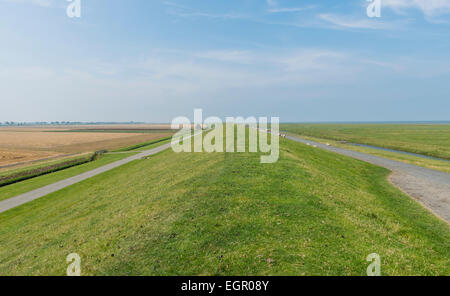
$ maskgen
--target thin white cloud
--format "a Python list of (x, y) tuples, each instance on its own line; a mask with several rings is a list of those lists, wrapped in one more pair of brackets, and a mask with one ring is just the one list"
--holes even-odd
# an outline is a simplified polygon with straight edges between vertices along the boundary
[(434, 17), (439, 16), (450, 13), (450, 0), (382, 0), (382, 7), (390, 8), (397, 12), (402, 12), (407, 9), (418, 9), (422, 11), (425, 16), (430, 17)]
[(349, 55), (341, 52), (339, 52), (321, 49), (305, 49), (301, 50), (298, 50), (289, 54), (275, 57), (277, 58), (272, 58), (272, 62), (279, 63), (286, 71), (291, 72), (305, 71), (316, 70), (329, 70), (329, 68), (335, 67), (349, 58)]
[(53, 4), (53, 0), (3, 0), (1, 1), (8, 2), (24, 4), (29, 4), (36, 5), (42, 7), (51, 7)]
[(162, 3), (168, 7), (167, 12), (171, 15), (176, 16), (182, 18), (199, 18), (222, 19), (226, 20), (231, 19), (246, 19), (249, 17), (244, 14), (232, 12), (216, 13), (200, 11), (195, 10), (185, 6), (169, 1), (165, 1)]
[[(166, 97), (195, 97), (199, 95), (223, 91), (236, 88), (249, 90), (267, 87), (279, 87), (315, 84), (327, 81), (334, 83), (349, 82), (357, 78), (355, 69), (346, 64), (347, 58), (341, 53), (324, 50), (304, 50), (300, 49), (286, 52), (255, 52), (240, 50), (223, 50), (199, 52), (188, 52), (184, 51), (164, 53), (160, 51), (153, 53), (143, 60), (121, 61), (110, 64), (93, 61), (74, 64), (73, 68), (50, 68), (32, 67), (24, 69), (18, 68), (0, 69), (0, 79), (10, 82), (4, 92), (10, 96), (26, 98), (34, 91), (37, 96), (50, 96), (56, 98), (66, 91), (69, 83), (73, 86), (68, 89), (76, 88), (75, 93), (87, 98), (100, 96), (106, 98), (113, 93), (118, 94), (135, 93), (138, 89), (141, 97), (153, 97), (163, 101)], [(25, 81), (29, 88), (22, 92), (19, 85)]]
[(275, 8), (269, 8), (267, 11), (271, 13), (275, 13), (294, 12), (298, 12), (306, 10), (313, 8), (313, 6), (310, 6), (306, 7), (293, 7)]
[(355, 18), (343, 15), (329, 14), (319, 14), (318, 17), (319, 19), (335, 26), (339, 28), (360, 29), (389, 29), (393, 26), (388, 24), (380, 21), (381, 20), (376, 20), (368, 18)]
[(163, 5), (164, 4), (168, 6), (175, 7), (183, 9), (185, 9), (188, 7), (169, 1), (163, 1)]
[(311, 5), (303, 7), (280, 7), (276, 1), (274, 0), (266, 0), (266, 2), (269, 8), (268, 7), (267, 12), (272, 13), (285, 13), (298, 12), (310, 9), (316, 7)]
[(39, 6), (44, 7), (50, 7), (52, 5), (52, 1), (50, 0), (32, 0), (33, 3)]
[(231, 62), (245, 64), (249, 64), (253, 62), (253, 57), (248, 51), (236, 50), (217, 50), (213, 51), (208, 51), (197, 53), (193, 56), (200, 58), (213, 60), (225, 62)]
[[(163, 116), (176, 116), (178, 112), (200, 106), (212, 110), (219, 109), (228, 101), (255, 106), (265, 100), (270, 103), (265, 108), (273, 108), (273, 102), (287, 95), (292, 103), (304, 97), (312, 97), (308, 90), (313, 88), (312, 95), (319, 98), (326, 95), (336, 96), (329, 88), (335, 86), (354, 86), (377, 78), (433, 77), (437, 75), (449, 75), (449, 63), (438, 59), (410, 57), (399, 58), (395, 56), (373, 58), (353, 52), (343, 52), (320, 48), (314, 49), (302, 49), (263, 51), (232, 49), (198, 52), (188, 52), (184, 50), (152, 51), (145, 59), (133, 58), (111, 62), (95, 61), (73, 61), (72, 67), (49, 66), (12, 67), (0, 67), (0, 80), (5, 82), (1, 95), (15, 104), (4, 104), (0, 110), (0, 115), (6, 118), (15, 113), (15, 120), (40, 120), (36, 114), (50, 120), (108, 120), (98, 116), (98, 107), (105, 111), (100, 115), (121, 120), (163, 120)], [(36, 100), (40, 101), (36, 108), (23, 108), (17, 113), (18, 106), (27, 106)], [(171, 112), (167, 111), (167, 106), (171, 106)], [(154, 117), (145, 119), (150, 113)], [(242, 60), (246, 63), (235, 63)]]
[(179, 17), (187, 18), (191, 18), (202, 17), (214, 19), (244, 19), (248, 18), (248, 16), (243, 14), (236, 13), (230, 12), (232, 13), (220, 13), (198, 12), (187, 12), (172, 10), (167, 11), (172, 15)]
[(266, 0), (267, 5), (272, 6), (276, 6), (277, 4), (278, 3), (274, 0)]

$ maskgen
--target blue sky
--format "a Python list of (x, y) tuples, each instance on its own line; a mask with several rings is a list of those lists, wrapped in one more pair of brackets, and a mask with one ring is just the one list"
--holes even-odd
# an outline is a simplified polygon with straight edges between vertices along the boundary
[(69, 2), (62, 0), (0, 0), (0, 121), (126, 121), (167, 122), (178, 116), (192, 116), (194, 108), (203, 108), (205, 116), (279, 116), (282, 122), (337, 121), (401, 121), (450, 120), (450, 0), (382, 0), (381, 18), (367, 18), (366, 8), (370, 3), (365, 0), (319, 1), (295, 0), (185, 0), (181, 1), (139, 0), (81, 0), (81, 18), (70, 18), (65, 14)]

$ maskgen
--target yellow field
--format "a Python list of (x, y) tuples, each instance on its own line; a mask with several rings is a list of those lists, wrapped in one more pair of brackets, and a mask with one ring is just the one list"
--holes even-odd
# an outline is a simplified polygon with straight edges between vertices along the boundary
[[(64, 130), (84, 129), (93, 128), (93, 126), (72, 126), (68, 127), (28, 127), (0, 128), (0, 168), (6, 166), (44, 159), (61, 157), (71, 154), (90, 152), (104, 149), (109, 150), (133, 145), (155, 139), (169, 136), (171, 133), (123, 133), (101, 132), (64, 132)], [(165, 128), (168, 126), (144, 125), (127, 125), (126, 127), (114, 125), (115, 126), (95, 126), (96, 129), (118, 129), (125, 128), (130, 129), (147, 128)]]
[(23, 162), (39, 159), (54, 157), (62, 154), (57, 152), (33, 151), (20, 151), (8, 150), (0, 149), (0, 167), (2, 166)]

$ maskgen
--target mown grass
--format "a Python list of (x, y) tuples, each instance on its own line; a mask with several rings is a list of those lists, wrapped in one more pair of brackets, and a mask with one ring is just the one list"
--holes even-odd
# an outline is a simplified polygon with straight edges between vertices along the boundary
[(446, 159), (450, 161), (450, 124), (283, 124), (280, 128), (286, 131), (300, 135), (308, 136), (339, 141), (345, 141), (382, 147), (415, 153)]
[(167, 150), (146, 160), (136, 161), (11, 210), (0, 214), (0, 274), (29, 275), (64, 275), (67, 267), (65, 257), (74, 251), (82, 257), (82, 274), (87, 275), (364, 275), (368, 264), (365, 259), (368, 254), (376, 252), (381, 256), (383, 275), (450, 275), (450, 227), (432, 215), (420, 205), (389, 184), (386, 179), (389, 171), (356, 160), (282, 139), (280, 160), (273, 164), (260, 164), (259, 153), (177, 153)]

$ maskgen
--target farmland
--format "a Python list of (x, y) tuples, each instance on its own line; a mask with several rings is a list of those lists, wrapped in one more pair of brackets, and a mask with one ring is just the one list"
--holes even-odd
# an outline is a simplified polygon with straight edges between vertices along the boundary
[(421, 154), (450, 160), (450, 124), (284, 124), (280, 128), (290, 133), (318, 138), (365, 144)]
[[(377, 124), (294, 124), (283, 124), (281, 128), (287, 132), (311, 140), (324, 143), (329, 143), (334, 146), (387, 158), (428, 168), (445, 172), (450, 173), (450, 164), (448, 158), (450, 154), (450, 125), (413, 125), (399, 124), (395, 125)], [(388, 151), (367, 147), (352, 145), (352, 143), (357, 143), (370, 145), (397, 150), (397, 151)], [(407, 154), (398, 152), (398, 150), (403, 151), (420, 154), (425, 156)], [(428, 158), (429, 156), (438, 158)]]
[(54, 172), (93, 161), (101, 155), (94, 153), (94, 154), (61, 161), (59, 161), (53, 164), (44, 165), (34, 168), (25, 168), (21, 170), (14, 172), (9, 172), (0, 174), (0, 187), (15, 183), (36, 177)]
[[(93, 127), (89, 126), (57, 127), (38, 127), (34, 128), (30, 127), (0, 128), (0, 167), (17, 167), (17, 165), (29, 165), (30, 161), (48, 160), (65, 157), (88, 152), (93, 152), (99, 150), (112, 150), (170, 136), (173, 132), (162, 125), (153, 127), (148, 125), (127, 127), (119, 126), (107, 126)], [(127, 132), (118, 132), (123, 130)], [(74, 132), (74, 129), (79, 131)]]
[[(274, 164), (260, 164), (260, 153), (177, 153), (167, 150), (148, 159), (138, 160), (11, 210), (0, 215), (0, 274), (31, 275), (64, 275), (67, 266), (65, 260), (68, 253), (77, 252), (82, 257), (82, 274), (87, 275), (337, 275), (364, 275), (367, 265), (365, 259), (368, 254), (375, 252), (381, 256), (383, 275), (449, 275), (450, 229), (446, 223), (436, 218), (419, 204), (392, 186), (385, 178), (390, 173), (385, 169), (287, 140), (280, 139), (280, 160)], [(29, 182), (65, 172), (64, 171), (25, 181)], [(4, 187), (14, 186), (17, 193), (22, 182)], [(122, 154), (110, 154), (117, 157)]]
[[(122, 159), (135, 154), (145, 149), (151, 149), (169, 142), (170, 139), (162, 138), (129, 147), (125, 147), (119, 149), (120, 153), (107, 153), (99, 155), (95, 160), (77, 165), (67, 168), (20, 181), (16, 183), (5, 186), (0, 186), (0, 201), (19, 195), (62, 180), (66, 179), (102, 166)], [(80, 159), (92, 159), (92, 155), (88, 154), (81, 157), (73, 157), (55, 161), (47, 162), (43, 164), (29, 166), (17, 169), (13, 169), (0, 173), (0, 179), (16, 174), (21, 175), (26, 175), (36, 170), (43, 169), (48, 166), (50, 167), (64, 165), (64, 163)]]

